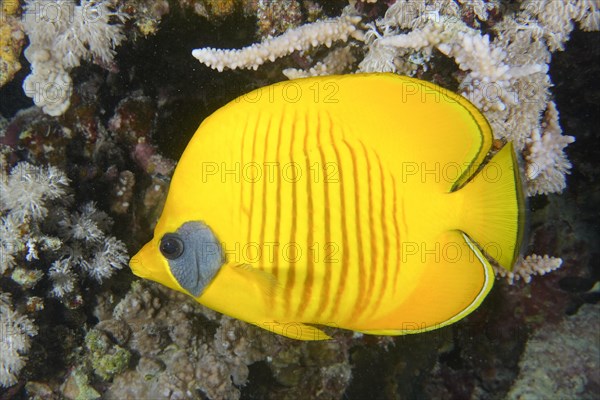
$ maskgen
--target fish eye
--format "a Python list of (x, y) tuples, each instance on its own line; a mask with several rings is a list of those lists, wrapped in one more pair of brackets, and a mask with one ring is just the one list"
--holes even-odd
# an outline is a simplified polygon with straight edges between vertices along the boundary
[(169, 260), (173, 260), (179, 258), (183, 254), (184, 248), (184, 244), (178, 235), (174, 234), (166, 234), (161, 238), (159, 249), (163, 256)]

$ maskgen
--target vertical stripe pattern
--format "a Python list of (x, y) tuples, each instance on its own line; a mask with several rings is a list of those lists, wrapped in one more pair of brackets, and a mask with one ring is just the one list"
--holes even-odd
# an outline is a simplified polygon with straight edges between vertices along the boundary
[(248, 256), (245, 261), (275, 275), (282, 301), (273, 305), (273, 315), (285, 318), (345, 326), (349, 323), (378, 315), (384, 299), (395, 292), (400, 268), (400, 232), (397, 215), (399, 198), (393, 177), (378, 154), (352, 135), (352, 130), (326, 112), (308, 109), (302, 115), (283, 112), (271, 115), (258, 115), (252, 142), (244, 147), (244, 159), (263, 166), (261, 179), (243, 184), (243, 208), (250, 210), (246, 246), (259, 248), (247, 254), (261, 253), (258, 261)]

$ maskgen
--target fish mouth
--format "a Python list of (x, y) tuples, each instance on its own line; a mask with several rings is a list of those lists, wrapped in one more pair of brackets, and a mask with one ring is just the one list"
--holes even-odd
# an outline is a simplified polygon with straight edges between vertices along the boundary
[(129, 266), (134, 275), (135, 275), (142, 278), (146, 278), (146, 277), (142, 272), (144, 269), (140, 258), (138, 253), (130, 259), (129, 264)]
[(150, 266), (145, 264), (144, 260), (150, 260), (153, 258), (148, 258), (151, 256), (153, 244), (151, 240), (143, 246), (130, 260), (129, 262), (129, 266), (133, 274), (141, 278), (151, 279), (152, 272)]

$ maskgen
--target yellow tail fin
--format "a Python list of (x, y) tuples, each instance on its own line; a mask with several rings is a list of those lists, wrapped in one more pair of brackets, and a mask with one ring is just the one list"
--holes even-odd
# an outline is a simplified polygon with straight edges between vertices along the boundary
[(460, 228), (476, 242), (488, 256), (494, 259), (505, 269), (512, 270), (520, 251), (525, 223), (525, 215), (524, 198), (519, 169), (514, 149), (512, 143), (508, 143), (459, 191), (464, 197), (464, 210), (461, 217), (461, 224)]

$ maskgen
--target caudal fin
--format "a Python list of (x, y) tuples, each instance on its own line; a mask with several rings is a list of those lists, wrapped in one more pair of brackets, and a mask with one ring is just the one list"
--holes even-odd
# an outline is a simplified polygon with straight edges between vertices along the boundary
[(459, 191), (464, 197), (464, 208), (461, 224), (461, 229), (474, 240), (487, 255), (496, 260), (504, 269), (511, 271), (519, 255), (523, 237), (525, 222), (525, 204), (519, 168), (512, 143), (508, 143)]

